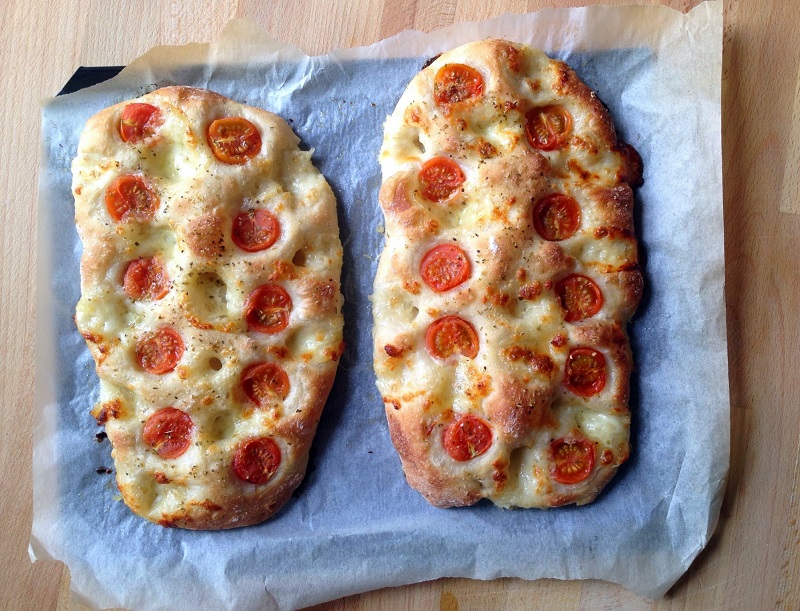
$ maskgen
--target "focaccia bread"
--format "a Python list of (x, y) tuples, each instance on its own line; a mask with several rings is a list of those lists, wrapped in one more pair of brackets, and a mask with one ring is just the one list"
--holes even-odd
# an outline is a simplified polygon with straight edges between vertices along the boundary
[(438, 57), (413, 78), (387, 122), (380, 156), (383, 178), (379, 201), (385, 216), (385, 244), (374, 285), (374, 364), (391, 434), (409, 483), (438, 507), (471, 505), (484, 497), (503, 507), (548, 507), (591, 502), (629, 455), (629, 379), (633, 363), (625, 329), (643, 291), (634, 234), (632, 186), (641, 181), (641, 161), (632, 147), (619, 143), (607, 109), (569, 67), (528, 46), (496, 39), (467, 44)]
[(304, 477), (309, 449), (343, 349), (340, 280), (342, 256), (334, 195), (286, 122), (272, 113), (238, 103), (206, 90), (171, 86), (104, 110), (87, 121), (72, 168), (77, 226), (84, 248), (81, 263), (81, 295), (74, 320), (92, 352), (100, 380), (99, 402), (93, 412), (112, 442), (117, 482), (126, 504), (137, 514), (161, 525), (197, 529), (217, 529), (244, 526), (265, 520), (281, 507)]

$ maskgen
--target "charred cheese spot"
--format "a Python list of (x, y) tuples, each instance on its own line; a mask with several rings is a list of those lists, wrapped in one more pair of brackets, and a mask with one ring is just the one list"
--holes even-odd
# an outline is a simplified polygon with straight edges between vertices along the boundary
[(389, 398), (384, 396), (383, 400), (384, 404), (390, 405), (394, 410), (400, 410), (401, 408), (401, 402), (396, 399)]
[(341, 342), (338, 346), (331, 348), (325, 348), (322, 353), (330, 360), (335, 362), (339, 360), (344, 352), (345, 346), (345, 342)]
[(162, 484), (169, 484), (170, 480), (164, 473), (160, 472), (155, 472), (154, 474), (154, 478), (157, 483)]
[(550, 342), (554, 347), (559, 348), (565, 346), (567, 342), (567, 338), (566, 334), (559, 333)]
[(92, 414), (95, 418), (98, 425), (102, 425), (108, 423), (110, 420), (124, 417), (125, 413), (121, 399), (113, 399), (113, 400), (105, 402), (96, 406), (92, 412)]
[(498, 151), (496, 147), (486, 140), (480, 139), (476, 147), (478, 154), (484, 159), (493, 157), (498, 155)]
[(396, 358), (401, 356), (406, 349), (403, 347), (397, 347), (390, 344), (385, 344), (384, 349), (387, 355), (392, 358)]
[(539, 281), (521, 286), (518, 292), (518, 298), (522, 300), (527, 300), (532, 301), (538, 298), (541, 294), (543, 290), (543, 286)]
[(581, 182), (590, 182), (594, 180), (597, 180), (598, 176), (583, 168), (576, 159), (571, 159), (566, 163), (570, 171), (570, 176), (578, 178)]
[(511, 71), (517, 73), (523, 71), (523, 54), (513, 45), (500, 46), (500, 58), (501, 62), (504, 62)]
[(551, 374), (555, 371), (556, 366), (552, 359), (547, 354), (539, 354), (529, 349), (518, 346), (513, 346), (506, 352), (507, 356), (512, 362), (521, 361), (525, 363), (534, 371), (547, 375)]
[(419, 281), (407, 279), (403, 281), (403, 286), (405, 290), (409, 293), (413, 295), (418, 295), (421, 290), (421, 284)]
[(101, 365), (105, 360), (111, 349), (111, 345), (107, 342), (99, 335), (87, 332), (80, 333), (88, 343), (88, 344), (93, 345), (97, 352), (95, 357), (98, 365)]
[(491, 286), (486, 288), (486, 292), (483, 298), (483, 303), (489, 303), (498, 308), (504, 308), (509, 304), (510, 298), (508, 294), (499, 291)]
[(502, 491), (509, 479), (508, 469), (509, 467), (509, 461), (504, 458), (500, 458), (492, 463), (493, 472), (492, 473), (492, 479), (495, 484), (495, 489), (498, 491)]

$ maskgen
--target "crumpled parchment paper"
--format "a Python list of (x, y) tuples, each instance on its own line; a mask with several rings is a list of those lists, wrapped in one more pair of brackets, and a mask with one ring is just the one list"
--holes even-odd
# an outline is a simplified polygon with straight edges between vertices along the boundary
[[(504, 577), (610, 580), (649, 598), (659, 597), (679, 578), (709, 539), (716, 524), (729, 462), (729, 406), (724, 296), (720, 110), (722, 2), (705, 2), (686, 15), (661, 7), (597, 7), (505, 16), (487, 22), (459, 24), (430, 34), (409, 31), (377, 44), (313, 58), (270, 38), (251, 21), (231, 21), (214, 44), (155, 48), (108, 82), (44, 104), (38, 247), (34, 499), (31, 558), (59, 558), (70, 567), (73, 591), (84, 604), (145, 609), (294, 608), (377, 588), (453, 576), (489, 579)], [(622, 139), (636, 146), (644, 161), (646, 185), (638, 191), (636, 221), (646, 282), (645, 296), (630, 330), (634, 352), (632, 457), (596, 502), (581, 508), (505, 511), (484, 502), (468, 509), (435, 510), (405, 483), (387, 428), (371, 365), (371, 313), (368, 299), (382, 242), (378, 158), (383, 123), (410, 79), (429, 57), (468, 41), (490, 36), (530, 43), (568, 62), (609, 107)], [(89, 414), (98, 386), (91, 358), (71, 319), (79, 294), (80, 245), (73, 223), (70, 166), (85, 119), (106, 106), (172, 83), (205, 87), (245, 103), (272, 110), (290, 122), (337, 194), (345, 263), (343, 273), (347, 349), (314, 442), (309, 471), (298, 493), (274, 519), (255, 527), (223, 532), (193, 532), (160, 528), (134, 516), (120, 500), (112, 477), (95, 471), (112, 465), (108, 442), (96, 443), (98, 429)]]

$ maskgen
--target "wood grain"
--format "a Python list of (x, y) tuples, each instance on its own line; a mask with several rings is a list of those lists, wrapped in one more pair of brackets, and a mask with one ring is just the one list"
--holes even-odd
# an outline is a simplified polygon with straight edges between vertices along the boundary
[(780, 211), (800, 214), (800, 165), (800, 65), (798, 69), (795, 79), (795, 92), (789, 126), (790, 126), (789, 139), (786, 147), (787, 151), (786, 160), (784, 166), (783, 184)]
[[(728, 489), (717, 534), (689, 571), (662, 601), (650, 603), (608, 583), (504, 580), (488, 582), (449, 579), (368, 593), (318, 606), (318, 610), (361, 609), (587, 609), (591, 608), (728, 609), (800, 609), (800, 422), (797, 347), (800, 343), (800, 281), (796, 254), (800, 238), (800, 40), (800, 2), (781, 0), (727, 0), (725, 4), (723, 107), (726, 275), (732, 417), (732, 458)], [(276, 37), (316, 55), (340, 47), (368, 44), (407, 28), (430, 30), (458, 21), (484, 19), (507, 12), (523, 12), (548, 7), (598, 3), (585, 1), (385, 0), (327, 0), (316, 2), (230, 0), (223, 2), (145, 0), (109, 3), (98, 0), (57, 0), (45, 3), (16, 0), (3, 6), (0, 69), (3, 147), (0, 171), (3, 199), (0, 209), (0, 344), (5, 352), (0, 369), (0, 395), (5, 424), (0, 432), (3, 491), (0, 506), (5, 531), (0, 544), (0, 609), (78, 609), (69, 596), (68, 571), (57, 562), (30, 564), (26, 552), (31, 520), (30, 443), (33, 369), (34, 255), (39, 134), (39, 98), (54, 95), (78, 65), (117, 65), (127, 63), (154, 45), (212, 40), (229, 18), (249, 16)], [(667, 0), (663, 3), (685, 11), (698, 0)]]

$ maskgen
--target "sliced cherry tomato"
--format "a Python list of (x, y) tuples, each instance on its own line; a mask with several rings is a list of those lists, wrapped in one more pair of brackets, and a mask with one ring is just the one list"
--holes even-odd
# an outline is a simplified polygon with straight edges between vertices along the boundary
[(606, 367), (604, 355), (595, 349), (587, 347), (578, 347), (571, 350), (567, 358), (564, 384), (567, 389), (580, 396), (587, 397), (592, 396), (602, 391), (606, 383)]
[(572, 131), (572, 116), (564, 107), (551, 105), (535, 108), (526, 114), (526, 132), (529, 143), (534, 148), (546, 151), (551, 151), (563, 147)]
[(424, 163), (419, 172), (419, 179), (422, 187), (421, 191), (423, 196), (430, 201), (438, 202), (450, 198), (461, 186), (465, 180), (464, 174), (458, 164), (446, 157), (435, 157)]
[(153, 135), (162, 122), (162, 117), (161, 112), (157, 107), (144, 103), (131, 103), (126, 106), (122, 112), (119, 124), (119, 133), (123, 141), (130, 143), (137, 143)]
[(483, 454), (492, 446), (493, 436), (490, 426), (482, 419), (472, 415), (467, 415), (452, 423), (444, 432), (443, 441), (446, 450), (450, 457), (457, 461), (467, 461)]
[(556, 284), (555, 291), (565, 313), (565, 322), (576, 322), (597, 314), (603, 306), (604, 300), (600, 289), (596, 283), (588, 277), (580, 274), (571, 274)]
[(170, 459), (179, 457), (191, 446), (191, 437), (194, 426), (191, 417), (184, 411), (170, 407), (166, 407), (156, 412), (147, 419), (143, 429), (143, 438), (146, 444), (155, 449), (161, 457)]
[(465, 320), (455, 315), (450, 315), (434, 321), (428, 328), (425, 339), (428, 353), (435, 358), (446, 359), (457, 352), (469, 358), (475, 358), (479, 350), (479, 338), (473, 326)]
[(105, 203), (110, 216), (116, 222), (127, 220), (132, 217), (141, 222), (152, 219), (160, 204), (159, 197), (143, 177), (136, 175), (122, 175), (113, 181), (107, 189), (105, 195)]
[(184, 350), (184, 343), (179, 333), (173, 327), (164, 327), (143, 336), (137, 341), (135, 351), (137, 359), (141, 367), (146, 371), (153, 374), (163, 374), (173, 371), (182, 357)]
[(443, 244), (432, 249), (425, 254), (420, 264), (420, 274), (427, 285), (436, 292), (443, 292), (455, 288), (467, 280), (471, 274), (471, 264), (465, 252), (460, 248), (451, 244)]
[(133, 299), (160, 300), (169, 292), (169, 279), (159, 259), (153, 258), (142, 258), (131, 261), (127, 266), (124, 276), (123, 284), (125, 292)]
[(579, 205), (573, 198), (557, 193), (553, 193), (539, 200), (534, 208), (533, 215), (534, 227), (541, 237), (550, 241), (558, 241), (566, 239), (574, 235), (580, 225), (581, 219), (581, 213)]
[(447, 106), (458, 103), (468, 101), (483, 94), (483, 79), (477, 71), (469, 66), (461, 64), (448, 64), (439, 69), (434, 80), (434, 98), (437, 105), (442, 106)]
[(592, 471), (595, 461), (595, 451), (594, 444), (586, 440), (576, 440), (568, 441), (564, 439), (559, 439), (551, 443), (551, 449), (553, 464), (552, 475), (555, 480), (564, 484), (576, 484), (586, 479)]
[(268, 334), (275, 334), (285, 329), (289, 323), (289, 314), (292, 308), (292, 301), (288, 294), (282, 287), (272, 284), (266, 284), (258, 287), (250, 294), (245, 304), (245, 318), (250, 330)]
[(249, 400), (259, 407), (267, 407), (274, 396), (284, 400), (290, 391), (290, 383), (288, 375), (280, 366), (274, 363), (258, 362), (250, 365), (242, 372), (240, 380), (243, 389)]
[(254, 209), (239, 214), (233, 219), (232, 234), (232, 240), (238, 247), (248, 252), (255, 252), (263, 250), (273, 245), (280, 235), (280, 224), (277, 218), (268, 209)]
[(242, 164), (254, 157), (260, 152), (262, 143), (260, 133), (254, 124), (241, 117), (228, 117), (214, 120), (209, 126), (207, 134), (208, 143), (215, 157), (224, 163), (233, 164)]
[(233, 463), (233, 469), (236, 475), (241, 479), (252, 484), (260, 485), (269, 481), (277, 470), (281, 462), (281, 452), (279, 446), (271, 438), (263, 437), (249, 440), (239, 446), (234, 456)]

